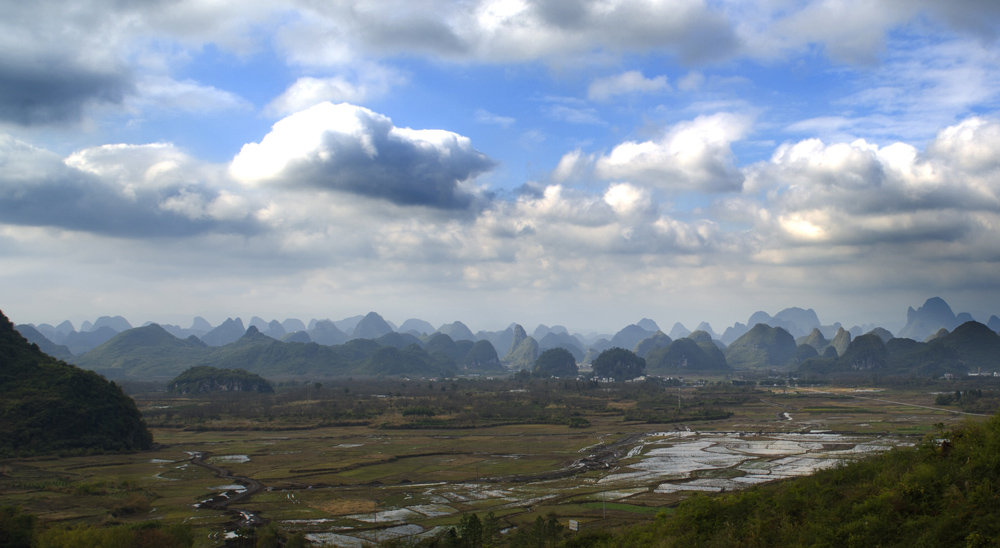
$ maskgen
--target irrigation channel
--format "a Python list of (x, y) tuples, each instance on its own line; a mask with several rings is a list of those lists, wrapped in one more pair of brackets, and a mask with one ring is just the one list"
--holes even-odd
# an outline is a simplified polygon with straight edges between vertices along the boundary
[[(423, 537), (440, 534), (444, 528), (422, 525), (435, 519), (471, 511), (509, 514), (530, 511), (531, 507), (575, 502), (636, 504), (638, 497), (661, 497), (696, 491), (713, 492), (735, 490), (770, 481), (811, 474), (815, 471), (898, 446), (912, 445), (912, 441), (898, 436), (843, 434), (826, 431), (798, 432), (733, 432), (676, 430), (631, 434), (615, 441), (598, 443), (580, 450), (586, 454), (564, 468), (542, 473), (480, 478), (474, 482), (445, 482), (365, 486), (367, 496), (383, 501), (402, 494), (407, 502), (388, 507), (377, 503), (373, 512), (336, 515), (321, 519), (282, 519), (282, 526), (307, 531), (307, 538), (318, 545), (354, 548), (395, 539)], [(210, 453), (192, 453), (191, 463), (211, 470), (218, 476), (241, 486), (199, 503), (203, 507), (232, 513), (237, 528), (260, 525), (266, 521), (252, 512), (234, 508), (235, 504), (246, 500), (266, 488), (259, 481), (235, 475), (218, 465), (226, 456), (215, 457), (214, 464), (205, 461)], [(299, 489), (288, 489), (287, 498), (296, 499), (313, 485)], [(324, 487), (338, 491), (334, 498), (342, 496), (348, 487)], [(490, 458), (517, 458), (521, 455), (494, 455)], [(224, 534), (231, 539), (233, 530)]]
[[(218, 478), (238, 483), (243, 488), (235, 488), (221, 492), (215, 496), (199, 502), (195, 506), (201, 508), (209, 508), (228, 512), (235, 515), (236, 529), (264, 525), (265, 521), (253, 512), (245, 510), (230, 508), (231, 504), (248, 499), (256, 493), (264, 489), (263, 484), (251, 478), (240, 476), (235, 476), (228, 470), (205, 461), (205, 459), (211, 456), (211, 452), (192, 452), (190, 460), (192, 464), (206, 468), (214, 472)], [(226, 532), (227, 539), (233, 532)]]

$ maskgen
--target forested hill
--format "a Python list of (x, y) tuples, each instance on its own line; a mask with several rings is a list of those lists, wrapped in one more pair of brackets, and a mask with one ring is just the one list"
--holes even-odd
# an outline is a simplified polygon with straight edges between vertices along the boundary
[(185, 371), (171, 381), (168, 386), (170, 391), (182, 394), (191, 394), (224, 391), (235, 392), (245, 392), (274, 393), (273, 387), (267, 380), (260, 376), (241, 369), (222, 369), (209, 366), (196, 366)]
[(904, 547), (976, 547), (997, 546), (1000, 541), (1000, 450), (1000, 416), (995, 416), (985, 423), (970, 423), (914, 448), (899, 448), (883, 454), (809, 476), (765, 485), (724, 496), (697, 496), (681, 504), (672, 516), (660, 515), (653, 524), (632, 528), (618, 536), (595, 532), (584, 545), (603, 548), (690, 547), (716, 546), (737, 547), (811, 547), (815, 546)]
[(7, 317), (0, 312), (0, 456), (41, 454), (59, 452), (89, 452), (142, 450), (151, 447), (152, 439), (133, 400), (124, 394), (119, 387), (96, 374), (65, 363), (45, 354), (19, 334)]

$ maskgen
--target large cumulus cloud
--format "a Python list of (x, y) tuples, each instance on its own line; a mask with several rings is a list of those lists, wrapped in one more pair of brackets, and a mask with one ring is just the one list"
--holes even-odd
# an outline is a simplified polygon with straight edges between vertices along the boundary
[(65, 159), (5, 135), (0, 135), (0, 163), (4, 168), (0, 174), (0, 224), (52, 227), (125, 238), (186, 237), (215, 231), (249, 234), (257, 231), (255, 221), (245, 199), (211, 183), (212, 174), (201, 170), (198, 163), (170, 145), (112, 145), (82, 150)]
[[(896, 143), (882, 147), (860, 140), (849, 143), (826, 144), (816, 138), (780, 146), (769, 162), (750, 167), (748, 187), (756, 191), (767, 191), (768, 200), (765, 206), (769, 214), (758, 227), (765, 234), (774, 228), (775, 243), (787, 241), (824, 246), (885, 246), (907, 243), (908, 254), (914, 252), (913, 245), (921, 245), (926, 250), (942, 250), (941, 243), (948, 243), (948, 251), (970, 260), (990, 253), (981, 236), (994, 229), (1000, 218), (1000, 165), (996, 160), (1000, 147), (1000, 122), (971, 118), (940, 131), (923, 153), (907, 143)], [(834, 253), (844, 253), (845, 248), (838, 248)]]
[(719, 113), (679, 123), (668, 129), (659, 140), (640, 142), (630, 141), (617, 145), (608, 154), (597, 159), (595, 167), (596, 174), (603, 179), (624, 179), (667, 190), (681, 191), (694, 190), (713, 192), (738, 191), (745, 179), (735, 164), (735, 158), (730, 147), (731, 143), (742, 138), (749, 129), (749, 120), (743, 116), (727, 113)]
[(473, 148), (469, 138), (444, 130), (419, 130), (395, 127), (389, 118), (364, 108), (344, 103), (336, 105), (326, 102), (290, 116), (276, 123), (269, 134), (258, 143), (247, 144), (233, 160), (230, 172), (239, 180), (281, 187), (346, 192), (385, 200), (398, 205), (415, 205), (454, 210), (469, 208), (481, 194), (472, 184), (475, 177), (493, 168), (495, 162)]

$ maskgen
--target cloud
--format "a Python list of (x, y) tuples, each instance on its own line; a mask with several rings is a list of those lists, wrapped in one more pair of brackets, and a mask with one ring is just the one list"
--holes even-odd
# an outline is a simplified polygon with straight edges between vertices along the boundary
[[(979, 118), (972, 118), (941, 130), (923, 154), (910, 144), (900, 143), (879, 147), (862, 140), (827, 145), (816, 138), (779, 146), (769, 162), (749, 168), (747, 188), (754, 192), (768, 188), (767, 214), (757, 227), (764, 235), (773, 230), (776, 238), (804, 244), (869, 247), (901, 244), (923, 246), (921, 253), (934, 249), (933, 242), (946, 243), (954, 253), (958, 249), (972, 250), (981, 245), (977, 237), (1000, 219), (1000, 163), (996, 159), (1000, 149), (1000, 123)], [(976, 252), (966, 251), (961, 254), (968, 259)]]
[(677, 82), (677, 88), (683, 91), (693, 91), (699, 89), (704, 84), (705, 78), (702, 72), (692, 71), (681, 77)]
[[(258, 12), (255, 8), (233, 6), (231, 10), (201, 10), (206, 17), (199, 23), (188, 25), (183, 31), (169, 24), (181, 14), (200, 10), (192, 3), (123, 3), (101, 0), (86, 0), (72, 4), (51, 0), (30, 3), (7, 3), (0, 7), (0, 119), (23, 126), (64, 125), (84, 121), (91, 107), (111, 107), (132, 108), (149, 106), (194, 111), (222, 108), (246, 108), (248, 104), (231, 93), (187, 80), (175, 81), (168, 76), (171, 59), (185, 59), (188, 53), (209, 41), (219, 45), (226, 42), (222, 29), (225, 15), (243, 14), (229, 21), (247, 22), (245, 14)], [(206, 33), (192, 42), (195, 28), (205, 29)]]
[(973, 117), (941, 131), (928, 147), (928, 154), (931, 158), (943, 161), (954, 167), (974, 176), (991, 175), (995, 177), (1000, 165), (1000, 122), (977, 117)]
[(128, 70), (117, 67), (107, 70), (82, 67), (57, 59), (38, 61), (19, 61), (0, 57), (0, 120), (24, 126), (74, 123), (81, 120), (86, 107), (96, 104), (121, 104), (128, 93), (134, 92), (135, 84)]
[(497, 62), (520, 62), (586, 55), (602, 50), (620, 53), (658, 51), (676, 55), (685, 61), (694, 62), (724, 58), (736, 51), (736, 38), (726, 17), (701, 0), (618, 0), (614, 2), (580, 1), (572, 2), (509, 0), (480, 0), (460, 5), (442, 1), (433, 1), (414, 6), (392, 2), (340, 3), (316, 4), (299, 11), (295, 21), (278, 31), (279, 43), (295, 63), (312, 66), (328, 66), (349, 63), (360, 52), (382, 56), (406, 53), (464, 61)]
[(483, 109), (477, 109), (475, 113), (475, 120), (480, 123), (498, 125), (504, 128), (506, 128), (512, 125), (516, 122), (516, 119), (512, 117), (498, 115)]
[(652, 93), (670, 90), (666, 77), (661, 75), (650, 79), (646, 78), (640, 71), (628, 71), (618, 75), (594, 80), (588, 87), (588, 98), (592, 100), (606, 101), (616, 96), (634, 93)]
[(200, 169), (195, 162), (169, 145), (111, 145), (79, 151), (65, 160), (50, 152), (36, 148), (7, 136), (0, 136), (0, 163), (6, 167), (0, 175), (0, 224), (49, 227), (127, 238), (168, 237), (184, 237), (211, 232), (252, 234), (257, 230), (248, 206), (238, 212), (224, 203), (232, 199), (225, 191), (195, 180)]
[(592, 168), (595, 158), (591, 155), (585, 155), (580, 148), (563, 155), (558, 164), (551, 174), (551, 179), (557, 183), (561, 183), (576, 179), (582, 178), (588, 170)]
[(587, 107), (575, 107), (564, 104), (555, 104), (547, 106), (543, 109), (547, 116), (555, 120), (576, 124), (589, 125), (607, 125), (595, 109)]
[(339, 103), (344, 102), (358, 104), (379, 98), (388, 93), (390, 89), (405, 82), (405, 78), (394, 71), (383, 67), (367, 66), (357, 72), (356, 81), (353, 82), (342, 76), (336, 76), (323, 78), (303, 77), (296, 80), (292, 85), (265, 107), (264, 114), (270, 116), (286, 116), (306, 109), (320, 103), (327, 102)]
[(418, 130), (395, 127), (389, 118), (364, 108), (348, 104), (323, 103), (280, 120), (260, 142), (245, 145), (232, 161), (230, 172), (236, 179), (249, 183), (291, 188), (346, 192), (384, 200), (399, 205), (417, 205), (443, 209), (467, 209), (481, 194), (470, 185), (475, 177), (493, 168), (496, 163), (475, 149), (468, 138), (443, 130)]
[(176, 81), (170, 78), (149, 76), (143, 78), (137, 83), (135, 91), (136, 96), (130, 101), (138, 107), (149, 106), (166, 110), (204, 113), (225, 110), (249, 110), (253, 107), (249, 102), (233, 93), (210, 86), (202, 85), (192, 80)]
[(735, 158), (730, 148), (731, 143), (742, 138), (749, 129), (749, 120), (743, 116), (726, 113), (720, 113), (708, 116), (700, 116), (693, 120), (679, 123), (667, 130), (661, 139), (654, 141), (637, 142), (631, 141), (617, 145), (611, 152), (597, 160), (595, 168), (597, 176), (604, 179), (622, 179), (662, 189), (675, 191), (694, 190), (713, 192), (735, 191), (740, 190), (744, 177), (735, 166)]

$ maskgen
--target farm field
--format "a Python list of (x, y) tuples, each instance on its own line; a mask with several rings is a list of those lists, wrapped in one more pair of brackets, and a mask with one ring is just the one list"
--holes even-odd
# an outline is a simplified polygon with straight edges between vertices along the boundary
[[(561, 423), (486, 424), (473, 427), (412, 427), (397, 409), (408, 409), (405, 395), (396, 398), (396, 412), (386, 411), (366, 425), (304, 425), (301, 419), (279, 416), (269, 421), (226, 415), (204, 421), (152, 424), (157, 449), (137, 454), (10, 459), (0, 462), (0, 505), (20, 505), (46, 523), (100, 523), (154, 520), (192, 525), (198, 546), (218, 546), (242, 525), (270, 521), (289, 531), (303, 531), (317, 545), (359, 546), (397, 539), (404, 543), (440, 533), (457, 524), (463, 515), (493, 513), (503, 527), (533, 522), (537, 517), (555, 515), (563, 525), (574, 519), (583, 527), (613, 528), (650, 519), (695, 492), (719, 492), (798, 475), (898, 446), (916, 444), (926, 435), (981, 415), (962, 414), (953, 406), (936, 406), (933, 388), (876, 389), (862, 386), (846, 388), (777, 388), (729, 393), (690, 387), (632, 393), (596, 392), (586, 396), (593, 405), (582, 415), (590, 425), (574, 428)], [(664, 413), (680, 400), (686, 409), (708, 404), (732, 414), (724, 419), (656, 423), (628, 420), (630, 408)], [(148, 410), (204, 405), (208, 401), (152, 394), (136, 397), (141, 407)], [(557, 390), (544, 405), (560, 407)], [(217, 477), (221, 468), (233, 477)]]

